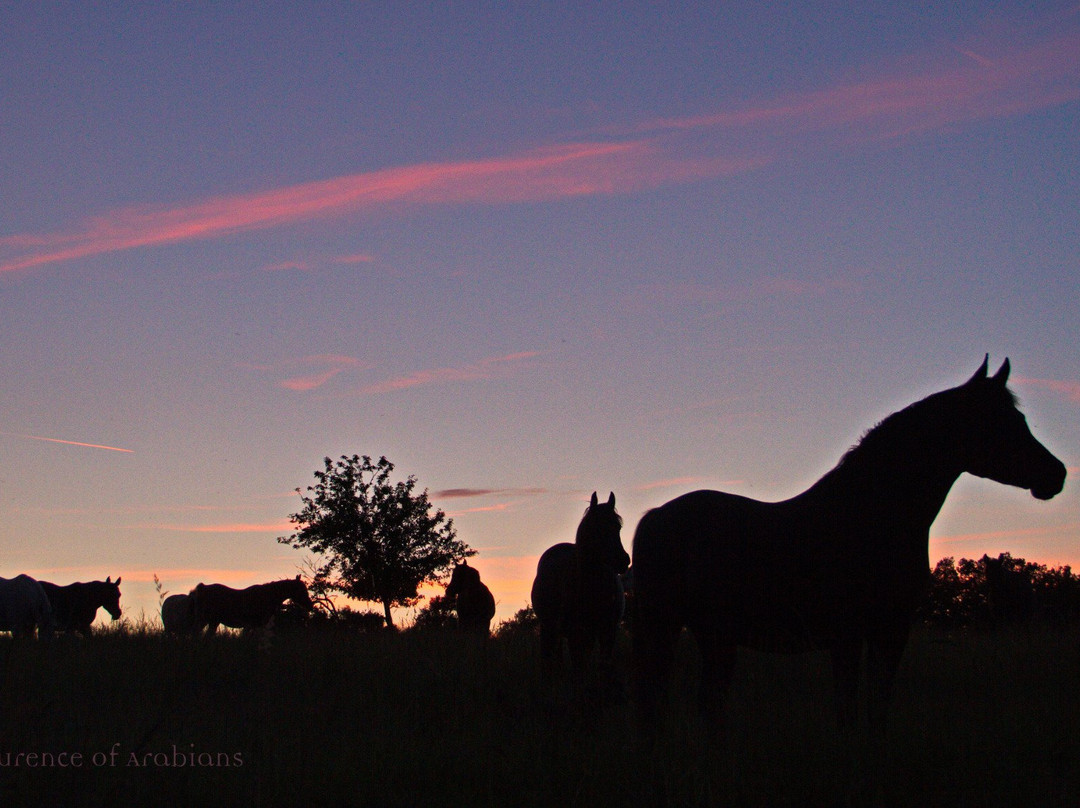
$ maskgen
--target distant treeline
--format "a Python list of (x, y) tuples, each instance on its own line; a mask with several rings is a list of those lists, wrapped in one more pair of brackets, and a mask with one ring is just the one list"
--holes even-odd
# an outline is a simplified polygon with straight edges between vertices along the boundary
[[(989, 627), (1029, 623), (1063, 626), (1080, 623), (1080, 574), (1073, 572), (1070, 566), (1050, 567), (1004, 553), (994, 558), (985, 555), (978, 560), (942, 558), (932, 570), (927, 597), (916, 618), (927, 625), (940, 628)], [(348, 607), (318, 609), (310, 615), (288, 604), (275, 621), (279, 628), (300, 626), (348, 628), (361, 632), (381, 630), (384, 625), (383, 616), (377, 612), (352, 610)], [(457, 625), (452, 601), (438, 595), (429, 597), (408, 628), (419, 630), (451, 629)], [(494, 628), (497, 635), (537, 631), (538, 623), (531, 607), (527, 606)], [(627, 609), (628, 621), (632, 610)]]
[(1080, 575), (1073, 573), (1069, 566), (1052, 568), (1003, 553), (995, 558), (985, 555), (978, 560), (945, 558), (938, 561), (932, 572), (928, 597), (918, 616), (925, 624), (945, 628), (976, 626), (996, 626), (1037, 622), (1052, 625), (1065, 625), (1080, 622)]

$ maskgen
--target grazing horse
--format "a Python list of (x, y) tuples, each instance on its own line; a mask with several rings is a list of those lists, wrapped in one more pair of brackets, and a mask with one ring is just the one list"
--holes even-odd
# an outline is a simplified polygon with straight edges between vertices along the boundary
[(576, 678), (583, 679), (590, 654), (599, 645), (601, 673), (608, 679), (600, 685), (612, 692), (621, 689), (615, 677), (613, 653), (617, 627), (623, 613), (624, 595), (620, 575), (627, 571), (630, 559), (621, 542), (622, 519), (615, 509), (615, 495), (611, 493), (607, 502), (600, 505), (595, 492), (577, 530), (575, 543), (560, 543), (549, 548), (540, 557), (531, 592), (533, 609), (539, 620), (543, 677), (548, 683), (552, 680), (562, 654), (562, 639), (567, 641)]
[(490, 629), (490, 623), (495, 613), (495, 600), (490, 590), (481, 580), (479, 571), (464, 562), (454, 567), (450, 581), (445, 590), (445, 596), (454, 602), (459, 630), (488, 636)]
[(21, 574), (12, 579), (0, 578), (0, 631), (10, 631), (14, 637), (33, 637), (36, 629), (39, 635), (50, 635), (54, 626), (52, 608), (49, 600), (40, 582), (25, 574)]
[(274, 615), (286, 599), (309, 610), (314, 608), (305, 586), (298, 574), (296, 578), (255, 585), (239, 590), (219, 584), (198, 584), (190, 593), (193, 603), (195, 625), (201, 630), (204, 626), (209, 634), (215, 633), (219, 625), (243, 629), (259, 629), (267, 627)]
[(634, 649), (635, 689), (646, 727), (653, 723), (681, 629), (688, 626), (699, 645), (702, 663), (699, 709), (716, 720), (733, 672), (737, 646), (784, 652), (824, 649), (831, 653), (837, 712), (841, 726), (850, 726), (856, 717), (861, 658), (866, 647), (870, 724), (883, 729), (894, 676), (906, 644), (914, 611), (923, 597), (929, 580), (928, 540), (930, 527), (956, 479), (965, 472), (1029, 490), (1037, 499), (1050, 499), (1063, 489), (1066, 467), (1033, 437), (1007, 386), (1009, 360), (990, 378), (986, 361), (966, 384), (931, 395), (886, 418), (843, 456), (838, 465), (805, 492), (783, 502), (767, 503), (716, 491), (698, 491), (681, 496), (643, 515), (633, 544), (636, 598)]
[(121, 577), (113, 582), (110, 575), (105, 581), (80, 582), (62, 586), (44, 581), (40, 582), (50, 602), (57, 630), (62, 632), (74, 631), (88, 637), (99, 608), (105, 608), (113, 621), (118, 620), (122, 614), (119, 602)]
[(194, 600), (189, 594), (176, 594), (166, 597), (161, 606), (161, 614), (163, 626), (166, 633), (171, 634), (197, 634), (200, 628), (196, 620), (194, 608)]

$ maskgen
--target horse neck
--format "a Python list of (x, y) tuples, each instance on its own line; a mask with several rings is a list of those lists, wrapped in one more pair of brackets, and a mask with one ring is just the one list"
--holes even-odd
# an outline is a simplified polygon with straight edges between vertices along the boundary
[(830, 503), (837, 511), (874, 521), (887, 520), (892, 523), (909, 527), (928, 528), (938, 514), (951, 488), (962, 472), (945, 439), (913, 435), (910, 441), (882, 446), (861, 446), (855, 449), (802, 496)]
[(295, 585), (293, 581), (286, 580), (274, 582), (267, 584), (267, 592), (272, 594), (274, 598), (281, 602), (292, 597), (294, 593)]

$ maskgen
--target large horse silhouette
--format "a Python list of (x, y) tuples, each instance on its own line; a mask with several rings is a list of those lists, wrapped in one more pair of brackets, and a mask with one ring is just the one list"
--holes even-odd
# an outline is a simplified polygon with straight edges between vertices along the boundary
[(121, 593), (119, 589), (120, 577), (114, 582), (109, 575), (105, 581), (79, 582), (63, 586), (44, 581), (40, 583), (50, 601), (57, 630), (78, 632), (88, 637), (99, 608), (104, 608), (113, 621), (118, 620), (122, 613), (119, 603)]
[(599, 684), (609, 690), (615, 685), (613, 654), (617, 627), (624, 609), (624, 595), (620, 575), (626, 572), (630, 559), (621, 542), (622, 520), (615, 508), (615, 495), (611, 493), (607, 502), (600, 505), (595, 491), (577, 530), (575, 543), (561, 543), (548, 548), (540, 558), (531, 593), (533, 608), (539, 620), (543, 678), (550, 684), (555, 677), (562, 654), (562, 640), (566, 638), (576, 679), (582, 683), (591, 653), (599, 646), (601, 676), (607, 678)]
[(857, 716), (857, 692), (865, 645), (870, 724), (883, 727), (894, 676), (907, 641), (914, 611), (929, 581), (928, 532), (955, 480), (964, 472), (1028, 490), (1045, 501), (1063, 490), (1066, 467), (1033, 437), (1007, 386), (1008, 359), (993, 377), (987, 376), (987, 362), (963, 385), (931, 395), (886, 418), (843, 456), (837, 466), (802, 494), (781, 502), (767, 503), (716, 491), (691, 492), (646, 513), (638, 525), (633, 545), (636, 597), (634, 649), (635, 689), (645, 723), (654, 721), (681, 629), (689, 626), (702, 655), (699, 709), (716, 719), (732, 675), (738, 646), (788, 652), (825, 648), (831, 653), (837, 712), (841, 725), (850, 725)]
[(490, 623), (495, 613), (495, 600), (490, 590), (481, 580), (479, 571), (469, 566), (466, 561), (454, 567), (450, 581), (445, 590), (445, 596), (453, 601), (457, 615), (458, 627), (460, 631), (488, 636), (490, 629)]
[(313, 606), (306, 588), (299, 575), (295, 578), (255, 585), (239, 590), (220, 584), (198, 584), (190, 593), (192, 612), (196, 630), (206, 629), (207, 634), (214, 634), (220, 625), (241, 629), (265, 629), (286, 599), (310, 611)]

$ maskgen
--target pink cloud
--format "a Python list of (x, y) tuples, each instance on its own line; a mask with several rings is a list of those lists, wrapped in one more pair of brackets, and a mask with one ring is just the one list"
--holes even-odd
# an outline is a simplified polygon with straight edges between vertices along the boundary
[(416, 387), (493, 378), (506, 372), (506, 368), (542, 354), (539, 350), (509, 354), (504, 356), (487, 358), (466, 366), (421, 370), (414, 373), (365, 386), (354, 392), (359, 395), (379, 395)]
[(940, 544), (981, 542), (996, 542), (1005, 539), (1011, 540), (1015, 539), (1061, 535), (1069, 535), (1075, 532), (1078, 526), (1076, 523), (1056, 526), (1025, 528), (965, 534), (958, 534), (934, 537), (933, 541)]
[[(499, 157), (396, 167), (246, 194), (232, 194), (181, 205), (145, 205), (107, 212), (62, 231), (41, 234), (17, 233), (0, 238), (0, 248), (9, 254), (0, 260), (0, 271), (11, 271), (139, 247), (218, 237), (306, 220), (393, 209), (399, 206), (533, 202), (581, 196), (620, 194), (744, 172), (772, 162), (779, 153), (805, 145), (812, 134), (837, 144), (883, 140), (1048, 108), (1080, 99), (1080, 32), (1074, 14), (1058, 24), (1052, 34), (1027, 44), (949, 48), (950, 64), (805, 92), (701, 115), (651, 120), (605, 136), (613, 139), (550, 145)], [(742, 131), (748, 134), (740, 155), (720, 153), (732, 149), (730, 134)], [(941, 56), (920, 54), (921, 64)], [(691, 149), (687, 136), (698, 137)]]
[(454, 488), (433, 492), (432, 496), (439, 498), (469, 498), (493, 495), (535, 495), (548, 493), (546, 488), (519, 488), (497, 489), (463, 488)]
[(640, 491), (647, 491), (661, 488), (680, 487), (685, 487), (700, 484), (705, 478), (694, 476), (685, 476), (648, 482), (635, 486), (633, 490)]
[(283, 535), (292, 531), (295, 526), (290, 522), (284, 521), (269, 523), (232, 523), (205, 525), (198, 525), (171, 523), (147, 523), (129, 526), (129, 529), (148, 530), (157, 530), (174, 532), (239, 534), (244, 533), (277, 533)]
[(288, 260), (279, 262), (262, 267), (263, 271), (271, 272), (290, 271), (310, 271), (311, 266), (308, 262), (292, 260)]
[(703, 115), (652, 120), (631, 128), (632, 133), (683, 132), (707, 129), (741, 130), (752, 129), (780, 135), (789, 139), (804, 138), (811, 132), (843, 131), (845, 139), (870, 140), (929, 131), (985, 119), (1018, 115), (1080, 99), (1080, 30), (1073, 21), (1054, 34), (1025, 47), (1008, 45), (995, 47), (992, 58), (969, 49), (956, 49), (966, 57), (961, 63), (913, 73), (904, 73), (786, 96), (771, 101)]
[(718, 158), (692, 159), (662, 152), (648, 139), (622, 142), (573, 143), (541, 148), (505, 157), (447, 163), (428, 163), (345, 176), (262, 192), (224, 196), (182, 206), (141, 206), (117, 210), (90, 219), (71, 230), (44, 234), (17, 234), (0, 238), (0, 247), (15, 248), (16, 255), (0, 262), (0, 271), (16, 270), (137, 247), (217, 237), (294, 222), (375, 209), (397, 204), (422, 205), (474, 203), (492, 204), (548, 200), (574, 196), (623, 193), (704, 176), (739, 172), (752, 166), (748, 161)]
[(151, 583), (155, 575), (165, 584), (173, 580), (198, 580), (228, 583), (236, 583), (245, 581), (256, 582), (262, 573), (251, 570), (224, 568), (161, 568), (150, 570), (122, 568), (110, 571), (106, 568), (94, 566), (69, 566), (29, 569), (25, 572), (35, 578), (48, 579), (52, 576), (68, 580), (103, 580), (106, 576), (121, 577), (124, 583)]
[(374, 256), (367, 254), (360, 254), (356, 254), (337, 256), (331, 259), (333, 263), (338, 264), (352, 265), (362, 263), (369, 263), (375, 260)]
[(1016, 385), (1036, 387), (1049, 390), (1062, 395), (1072, 402), (1080, 404), (1080, 382), (1070, 381), (1019, 377), (1013, 377), (1011, 381)]
[[(259, 372), (278, 373), (285, 372), (291, 375), (277, 383), (283, 388), (298, 392), (304, 392), (319, 388), (344, 371), (361, 369), (366, 365), (361, 359), (345, 355), (322, 354), (293, 359), (274, 364), (248, 364), (242, 366)], [(295, 376), (298, 369), (305, 371)]]

